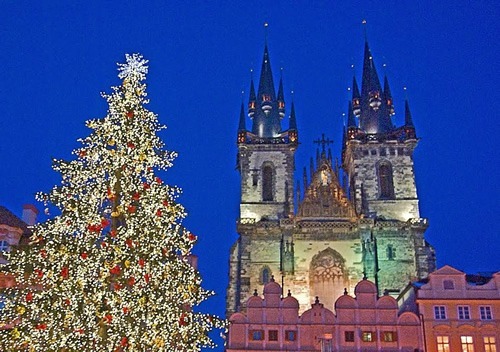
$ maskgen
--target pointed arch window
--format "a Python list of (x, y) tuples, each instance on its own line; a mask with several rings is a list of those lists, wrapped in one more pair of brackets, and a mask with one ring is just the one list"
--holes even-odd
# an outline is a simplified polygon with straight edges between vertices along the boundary
[(272, 166), (268, 165), (264, 165), (262, 169), (262, 200), (265, 201), (273, 201), (273, 193), (274, 175), (274, 171)]
[(268, 268), (270, 267), (264, 266), (261, 271), (260, 278), (261, 283), (265, 285), (266, 284), (270, 281), (271, 275), (271, 270)]
[(378, 167), (378, 175), (380, 198), (383, 199), (394, 199), (393, 173), (391, 164), (388, 162), (381, 162)]

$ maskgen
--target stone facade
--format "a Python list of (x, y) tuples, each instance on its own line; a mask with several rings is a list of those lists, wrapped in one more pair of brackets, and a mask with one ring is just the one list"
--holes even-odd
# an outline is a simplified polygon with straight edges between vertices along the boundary
[(252, 131), (246, 129), (246, 117), (242, 106), (237, 137), (238, 153), (238, 168), (241, 175), (240, 216), (237, 227), (239, 238), (231, 249), (229, 264), (229, 284), (227, 290), (226, 315), (245, 311), (247, 302), (255, 290), (260, 291), (273, 275), (285, 290), (291, 290), (299, 303), (299, 313), (305, 312), (318, 295), (326, 308), (333, 309), (334, 301), (345, 292), (353, 294), (355, 284), (365, 277), (374, 282), (380, 295), (386, 292), (395, 297), (411, 280), (423, 278), (436, 269), (434, 249), (426, 242), (424, 235), (429, 222), (420, 216), (414, 170), (413, 154), (418, 142), (407, 102), (404, 126), (397, 128), (390, 123), (394, 108), (387, 80), (382, 90), (375, 70), (371, 53), (366, 44), (361, 95), (355, 79), (353, 85), (353, 99), (349, 106), (349, 120), (342, 144), (342, 166), (335, 164), (325, 147), (332, 141), (323, 138), (315, 142), (320, 145), (315, 162), (311, 161), (308, 173), (304, 170), (302, 193), (294, 179), (295, 164), (294, 155), (299, 141), (294, 107), (292, 106), (288, 131), (280, 128), (280, 118), (284, 117), (285, 105), (281, 79), (278, 95), (274, 95), (274, 87), (267, 45), (265, 49), (258, 94), (255, 94), (253, 80), (251, 84), (248, 112), (253, 121)]

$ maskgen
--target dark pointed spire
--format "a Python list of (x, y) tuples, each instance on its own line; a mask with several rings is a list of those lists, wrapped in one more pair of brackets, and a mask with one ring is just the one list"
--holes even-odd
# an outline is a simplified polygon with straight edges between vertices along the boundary
[(289, 125), (289, 130), (297, 130), (296, 116), (295, 111), (294, 103), (292, 100), (291, 109)]
[(307, 189), (308, 182), (307, 177), (307, 171), (305, 166), (304, 165), (303, 172), (303, 177), (304, 191), (304, 195)]
[(246, 126), (245, 117), (244, 106), (243, 102), (242, 102), (241, 106), (239, 122), (238, 132), (242, 131), (246, 131)]
[(251, 81), (249, 98), (248, 109), (248, 116), (252, 118), (254, 117), (256, 106), (256, 97), (253, 78), (253, 72), (252, 74)]
[(246, 140), (246, 135), (247, 133), (246, 128), (245, 115), (244, 108), (244, 104), (242, 101), (241, 106), (240, 115), (237, 136), (237, 143), (244, 143)]
[(363, 72), (361, 90), (361, 102), (360, 121), (359, 125), (360, 129), (369, 134), (377, 134), (386, 133), (392, 131), (394, 128), (390, 119), (390, 111), (384, 98), (383, 93), (372, 55), (367, 41), (365, 41), (365, 47), (363, 67)]
[(390, 115), (394, 115), (395, 113), (394, 105), (392, 96), (388, 80), (387, 76), (385, 76), (384, 79), (384, 95), (385, 101), (387, 105), (388, 111)]
[(283, 70), (281, 68), (281, 74), (279, 84), (278, 94), (277, 99), (278, 105), (278, 109), (280, 117), (283, 118), (285, 115), (285, 101), (284, 97), (283, 80), (283, 73), (282, 75)]
[(253, 119), (252, 133), (260, 138), (278, 138), (282, 132), (281, 129), (281, 119), (276, 98), (272, 73), (267, 43), (265, 44), (264, 53), (262, 64), (258, 92), (256, 98), (255, 111)]
[(271, 67), (267, 43), (265, 44), (264, 54), (261, 68), (261, 72), (259, 84), (258, 95), (259, 99), (262, 99), (263, 95), (269, 95), (271, 100), (275, 100), (276, 98), (274, 85)]
[(289, 129), (288, 133), (289, 135), (289, 139), (291, 143), (298, 143), (298, 134), (296, 118), (294, 103), (294, 101), (292, 100), (290, 116), (289, 125)]
[(405, 103), (405, 126), (410, 127), (414, 127), (408, 100), (406, 98)]
[(355, 128), (357, 127), (354, 114), (353, 111), (353, 107), (350, 101), (348, 104), (348, 114), (347, 127), (350, 128), (354, 127)]
[(360, 116), (361, 108), (361, 97), (358, 86), (355, 76), (353, 77), (352, 98), (352, 109), (355, 116), (358, 117)]

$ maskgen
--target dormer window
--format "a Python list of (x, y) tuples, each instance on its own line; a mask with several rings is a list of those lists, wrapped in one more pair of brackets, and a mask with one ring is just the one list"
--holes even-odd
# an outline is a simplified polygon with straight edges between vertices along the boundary
[(443, 283), (443, 288), (446, 290), (453, 290), (454, 288), (454, 281), (452, 280), (444, 280)]
[(279, 101), (278, 103), (278, 107), (281, 109), (284, 109), (285, 105), (283, 101)]
[(255, 101), (251, 101), (250, 103), (249, 101), (248, 108), (251, 109), (255, 109)]
[(265, 102), (270, 102), (271, 100), (271, 96), (266, 94), (265, 93), (262, 97), (262, 100)]

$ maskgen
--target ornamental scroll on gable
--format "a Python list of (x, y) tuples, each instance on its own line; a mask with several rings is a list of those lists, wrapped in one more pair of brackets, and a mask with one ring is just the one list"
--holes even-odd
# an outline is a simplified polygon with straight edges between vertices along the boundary
[(298, 208), (297, 217), (302, 218), (307, 218), (319, 220), (323, 219), (327, 220), (332, 219), (351, 219), (356, 217), (356, 213), (354, 207), (347, 197), (343, 188), (341, 187), (336, 174), (333, 170), (328, 160), (323, 159), (319, 164), (313, 175), (310, 183), (305, 192), (304, 197)]

